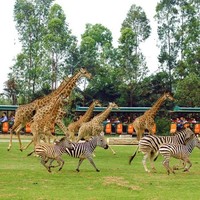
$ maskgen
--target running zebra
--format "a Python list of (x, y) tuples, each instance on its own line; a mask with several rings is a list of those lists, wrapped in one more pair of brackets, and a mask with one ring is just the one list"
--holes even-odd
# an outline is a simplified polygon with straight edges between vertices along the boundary
[(88, 159), (89, 161), (93, 166), (96, 170), (98, 172), (100, 171), (96, 166), (93, 160), (93, 155), (92, 155), (94, 151), (97, 146), (101, 147), (105, 149), (108, 149), (108, 145), (106, 141), (102, 135), (98, 135), (100, 136), (95, 136), (90, 140), (86, 142), (77, 143), (73, 143), (73, 147), (72, 149), (66, 148), (66, 153), (70, 156), (74, 157), (75, 158), (79, 158), (79, 162), (76, 171), (78, 172), (80, 171), (79, 168), (82, 163), (84, 159)]
[[(71, 142), (67, 137), (64, 137), (62, 138), (54, 144), (44, 143), (40, 143), (36, 145), (34, 151), (33, 151), (26, 156), (30, 156), (33, 153), (40, 156), (41, 158), (41, 164), (49, 171), (47, 172), (51, 172), (51, 168), (60, 166), (59, 171), (61, 170), (64, 164), (64, 160), (61, 157), (61, 156), (66, 150), (66, 148), (71, 149), (73, 148), (73, 146)], [(54, 166), (52, 166), (52, 162), (55, 160), (56, 160), (58, 164)], [(50, 163), (48, 167), (47, 164), (47, 163), (50, 159)]]
[[(183, 164), (184, 172), (189, 171), (189, 170), (192, 165), (191, 161), (190, 161), (189, 157), (192, 152), (194, 148), (194, 147), (198, 147), (200, 150), (200, 142), (196, 136), (195, 135), (189, 139), (186, 143), (185, 145), (181, 144), (174, 144), (166, 143), (161, 145), (159, 149), (160, 154), (164, 157), (163, 165), (167, 170), (168, 175), (171, 173), (169, 172), (175, 173), (174, 170), (180, 169), (175, 166), (174, 165), (173, 170), (169, 165), (170, 158), (173, 157), (177, 159), (183, 160)], [(188, 162), (189, 166), (186, 165)]]
[(190, 128), (186, 128), (186, 129), (180, 131), (175, 134), (176, 135), (170, 136), (162, 136), (148, 135), (143, 137), (139, 142), (138, 148), (137, 149), (134, 154), (130, 157), (129, 162), (130, 165), (131, 163), (131, 162), (139, 150), (140, 151), (144, 154), (143, 161), (142, 161), (144, 168), (146, 172), (150, 172), (151, 171), (147, 168), (146, 161), (149, 158), (152, 170), (156, 171), (153, 160), (154, 160), (157, 158), (158, 154), (159, 146), (164, 143), (183, 144), (185, 144), (185, 141), (189, 139), (190, 137), (194, 135), (194, 133)]

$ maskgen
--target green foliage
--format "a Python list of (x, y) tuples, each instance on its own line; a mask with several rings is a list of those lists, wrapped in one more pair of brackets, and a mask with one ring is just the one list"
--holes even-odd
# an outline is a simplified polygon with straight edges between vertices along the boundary
[(177, 105), (182, 106), (191, 107), (195, 107), (195, 106), (199, 107), (200, 105), (200, 76), (196, 74), (192, 73), (190, 75), (185, 78), (181, 80), (178, 81), (177, 84), (175, 95), (175, 97), (177, 100)]
[[(61, 6), (57, 4), (53, 4), (54, 0), (47, 0), (43, 1), (33, 0), (29, 1), (21, 0), (16, 0), (14, 11), (14, 18), (22, 47), (22, 50), (16, 57), (15, 63), (12, 67), (2, 96), (2, 102), (9, 102), (12, 104), (21, 104), (28, 103), (39, 96), (43, 96), (57, 87), (64, 77), (72, 75), (76, 70), (82, 66), (86, 67), (93, 77), (91, 81), (84, 83), (83, 92), (77, 89), (73, 91), (73, 96), (71, 96), (73, 109), (77, 103), (85, 105), (93, 99), (98, 99), (107, 105), (108, 101), (114, 101), (121, 106), (151, 106), (156, 99), (166, 91), (170, 91), (175, 93), (178, 105), (187, 106), (198, 106), (199, 99), (198, 94), (199, 65), (200, 49), (199, 45), (200, 23), (199, 17), (200, 15), (199, 3), (195, 0), (175, 0), (171, 1), (167, 0), (161, 0), (156, 7), (156, 19), (158, 23), (158, 30), (160, 54), (158, 58), (161, 65), (159, 71), (149, 76), (145, 58), (140, 48), (141, 44), (150, 36), (151, 28), (146, 14), (141, 7), (134, 5), (131, 6), (121, 26), (121, 34), (119, 38), (119, 46), (114, 48), (112, 44), (112, 32), (106, 27), (101, 24), (86, 24), (84, 33), (81, 36), (80, 46), (78, 45), (77, 38), (73, 36), (70, 29), (64, 12)], [(82, 82), (78, 82), (79, 87)], [(172, 106), (167, 103), (167, 107)], [(88, 88), (85, 90), (86, 84)], [(187, 83), (192, 84), (188, 86)]]
[(157, 124), (156, 129), (156, 134), (159, 135), (169, 135), (171, 120), (170, 121), (169, 117), (163, 116), (162, 117), (160, 116), (158, 117), (156, 117), (156, 126)]

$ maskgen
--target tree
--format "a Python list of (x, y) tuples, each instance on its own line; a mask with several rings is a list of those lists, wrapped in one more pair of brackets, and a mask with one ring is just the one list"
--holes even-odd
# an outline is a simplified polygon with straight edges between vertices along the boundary
[(86, 29), (81, 38), (80, 52), (81, 56), (81, 62), (94, 74), (98, 72), (98, 69), (106, 64), (108, 65), (110, 64), (112, 48), (113, 48), (112, 43), (112, 35), (111, 31), (102, 25), (100, 24), (96, 24), (94, 25), (90, 24), (86, 24)]
[[(45, 52), (43, 46), (43, 38), (46, 33), (46, 27), (48, 12), (50, 7), (53, 0), (48, 0), (44, 1), (34, 0), (29, 1), (21, 0), (17, 0), (14, 7), (14, 19), (16, 23), (16, 27), (19, 34), (19, 40), (22, 45), (22, 51), (17, 57), (16, 63), (12, 68), (13, 72), (13, 76), (18, 84), (22, 86), (22, 90), (24, 94), (20, 93), (29, 101), (32, 98), (35, 92), (41, 88), (41, 82), (45, 83), (45, 82), (49, 80), (48, 72), (49, 70), (48, 66), (44, 65), (44, 58)], [(14, 76), (17, 74), (17, 78)], [(23, 82), (23, 84), (20, 83)]]
[(190, 73), (188, 76), (183, 79), (178, 81), (176, 89), (175, 94), (176, 103), (180, 106), (193, 107), (197, 106), (198, 108), (200, 105), (200, 95), (199, 97), (200, 91), (200, 76), (194, 73)]
[(51, 74), (52, 85), (52, 89), (56, 89), (57, 87), (57, 81), (61, 79), (66, 72), (68, 72), (69, 73), (73, 63), (71, 63), (71, 59), (73, 56), (73, 51), (77, 51), (77, 42), (76, 38), (72, 35), (67, 23), (66, 22), (66, 18), (64, 13), (62, 9), (58, 4), (54, 4), (50, 9), (47, 24), (48, 24), (47, 29), (47, 33), (44, 37), (44, 45), (47, 51), (47, 59), (50, 62), (52, 75)]
[(200, 22), (199, 18), (200, 14), (199, 3), (195, 0), (162, 0), (157, 4), (156, 11), (156, 18), (158, 22), (158, 32), (160, 43), (160, 49), (159, 61), (161, 65), (164, 70), (169, 72), (169, 89), (172, 90), (173, 78), (172, 74), (176, 75), (177, 78), (183, 78), (187, 76), (191, 72), (198, 73), (199, 63), (198, 54), (199, 56), (199, 44)]
[(178, 31), (177, 37), (181, 42), (181, 57), (177, 64), (176, 73), (177, 77), (180, 78), (186, 77), (189, 73), (194, 73), (198, 74), (199, 72), (200, 60), (199, 58), (200, 54), (199, 40), (200, 28), (200, 5), (198, 1), (194, 0), (187, 0), (183, 1), (179, 1), (180, 6), (181, 20), (181, 25)]
[(148, 70), (146, 64), (145, 59), (143, 55), (140, 50), (140, 44), (146, 40), (149, 36), (151, 31), (151, 29), (149, 25), (149, 21), (146, 16), (145, 12), (143, 11), (141, 7), (137, 7), (136, 5), (132, 5), (128, 13), (126, 18), (122, 24), (121, 32), (121, 36), (119, 39), (118, 55), (119, 55), (118, 59), (120, 68), (121, 70), (121, 74), (120, 74), (123, 78), (124, 81), (129, 89), (130, 93), (129, 94), (129, 100), (130, 98), (129, 104), (131, 107), (134, 103), (133, 98), (137, 85), (147, 74)]

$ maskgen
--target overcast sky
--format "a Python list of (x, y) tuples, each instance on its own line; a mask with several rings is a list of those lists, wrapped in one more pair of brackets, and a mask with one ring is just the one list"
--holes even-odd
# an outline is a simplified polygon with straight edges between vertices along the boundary
[[(120, 36), (120, 31), (121, 25), (125, 18), (131, 6), (131, 5), (135, 4), (142, 7), (146, 13), (147, 17), (150, 21), (152, 32), (150, 37), (141, 48), (146, 58), (147, 64), (150, 71), (153, 72), (158, 69), (158, 61), (157, 63), (158, 50), (156, 47), (157, 36), (156, 23), (153, 18), (155, 14), (155, 7), (158, 1), (159, 0), (152, 0), (148, 2), (147, 0), (56, 0), (55, 2), (62, 6), (66, 16), (66, 21), (69, 25), (69, 27), (72, 31), (72, 32), (79, 40), (82, 33), (83, 34), (85, 30), (85, 24), (89, 23), (93, 24), (100, 23), (111, 31), (113, 35), (113, 42), (116, 47), (117, 43)], [(9, 71), (9, 67), (13, 65), (13, 60), (20, 51), (20, 45), (18, 41), (18, 37), (17, 32), (15, 28), (15, 24), (13, 20), (13, 12), (15, 0), (5, 0), (1, 1), (0, 12), (1, 25), (0, 38), (1, 65), (0, 80), (0, 94), (3, 90), (3, 84), (7, 79), (7, 75)]]

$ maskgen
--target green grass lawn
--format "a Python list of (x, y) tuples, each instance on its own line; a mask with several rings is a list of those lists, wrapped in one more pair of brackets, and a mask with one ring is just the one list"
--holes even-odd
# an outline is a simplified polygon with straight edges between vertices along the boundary
[[(136, 199), (160, 200), (171, 199), (182, 200), (187, 199), (195, 200), (200, 199), (200, 151), (195, 148), (190, 158), (193, 164), (190, 172), (177, 171), (176, 174), (167, 175), (165, 168), (162, 165), (162, 157), (159, 157), (155, 164), (158, 173), (146, 173), (143, 168), (142, 163), (142, 154), (138, 154), (134, 159), (131, 166), (128, 163), (129, 157), (135, 150), (137, 146), (111, 146), (118, 153), (114, 156), (111, 151), (102, 149), (99, 147), (96, 148), (94, 161), (101, 172), (96, 172), (90, 163), (86, 159), (81, 166), (79, 173), (75, 171), (79, 159), (72, 158), (64, 154), (65, 165), (59, 173), (56, 168), (52, 169), (53, 173), (48, 173), (46, 169), (40, 164), (40, 158), (32, 156), (28, 157), (26, 156), (32, 149), (32, 147), (23, 152), (18, 151), (18, 143), (13, 143), (12, 151), (7, 151), (8, 142), (0, 142), (0, 199), (17, 199), (52, 200), (65, 200), (72, 199), (89, 200)], [(171, 166), (178, 160), (172, 159)]]

